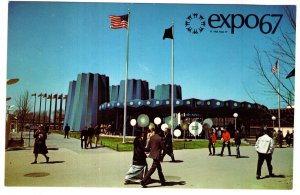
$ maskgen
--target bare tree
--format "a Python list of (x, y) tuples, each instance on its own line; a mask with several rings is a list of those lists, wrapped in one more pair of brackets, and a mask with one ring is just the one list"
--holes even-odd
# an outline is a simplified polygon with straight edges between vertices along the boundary
[[(292, 32), (287, 32), (280, 29), (280, 38), (276, 39), (269, 39), (272, 46), (274, 47), (269, 51), (261, 51), (255, 47), (256, 54), (256, 58), (255, 62), (256, 66), (254, 69), (261, 78), (260, 83), (265, 94), (273, 95), (279, 95), (282, 102), (288, 106), (292, 107), (294, 100), (294, 90), (295, 92), (294, 80), (292, 78), (286, 79), (286, 77), (289, 73), (289, 72), (295, 68), (295, 42), (296, 20), (296, 16), (293, 8), (287, 5), (284, 9), (287, 17), (292, 28)], [(271, 70), (277, 60), (279, 61), (280, 65), (280, 75), (275, 74), (271, 74)], [(279, 93), (278, 87), (280, 87), (280, 91)], [(253, 100), (256, 99), (252, 97)]]
[(29, 92), (27, 91), (25, 91), (17, 98), (16, 103), (17, 108), (15, 113), (18, 119), (18, 121), (21, 133), (21, 139), (23, 135), (24, 134), (22, 134), (24, 130), (25, 124), (26, 121), (30, 120), (30, 114), (29, 116), (31, 106), (30, 105), (30, 99)]

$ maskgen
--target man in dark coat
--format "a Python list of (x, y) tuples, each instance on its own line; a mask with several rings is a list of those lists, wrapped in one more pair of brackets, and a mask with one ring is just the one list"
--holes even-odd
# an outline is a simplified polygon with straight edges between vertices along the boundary
[(92, 142), (95, 132), (94, 128), (92, 126), (92, 124), (91, 124), (88, 129), (88, 134), (87, 147), (90, 145), (90, 148), (92, 148)]
[(168, 154), (171, 158), (173, 163), (174, 161), (175, 163), (175, 160), (173, 152), (172, 140), (172, 136), (170, 132), (170, 129), (168, 128), (166, 128), (165, 132), (164, 141), (165, 147), (161, 156), (161, 161), (163, 161), (165, 155)]
[(161, 185), (166, 185), (165, 179), (163, 174), (162, 169), (160, 162), (161, 152), (164, 147), (165, 147), (164, 144), (162, 137), (158, 136), (159, 130), (157, 127), (155, 130), (155, 134), (151, 137), (148, 145), (146, 149), (144, 150), (149, 151), (150, 151), (149, 157), (153, 159), (153, 162), (151, 167), (141, 182), (141, 184), (144, 188), (147, 185), (151, 176), (155, 171), (157, 168), (159, 178), (161, 183)]
[(99, 125), (96, 125), (94, 129), (95, 129), (95, 138), (96, 138), (95, 142), (95, 146), (97, 149), (97, 145), (100, 139), (100, 134), (101, 130)]
[(236, 147), (236, 154), (237, 152), (236, 158), (240, 158), (240, 152), (241, 138), (240, 132), (237, 130), (236, 131), (234, 139)]
[(64, 138), (68, 138), (69, 140), (69, 136), (70, 126), (67, 124), (69, 123), (67, 123), (64, 129), (65, 133)]
[(83, 130), (82, 129), (80, 137), (81, 143), (81, 147), (83, 150), (83, 145), (84, 143), (84, 147), (86, 150), (87, 146), (88, 133), (86, 125)]

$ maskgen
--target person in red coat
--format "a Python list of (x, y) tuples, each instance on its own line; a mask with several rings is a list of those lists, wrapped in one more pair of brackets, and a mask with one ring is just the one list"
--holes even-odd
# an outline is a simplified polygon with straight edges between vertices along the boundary
[(228, 129), (224, 129), (223, 134), (222, 132), (222, 137), (221, 139), (223, 142), (221, 153), (221, 156), (223, 156), (223, 154), (225, 146), (227, 146), (228, 150), (229, 157), (230, 155), (231, 157), (230, 142), (230, 138), (231, 140), (230, 133), (226, 130)]
[[(208, 132), (208, 138), (209, 144), (208, 142), (209, 155), (215, 155), (215, 147), (216, 139), (216, 135), (213, 129), (209, 129)], [(211, 148), (213, 149), (213, 153), (212, 154)]]

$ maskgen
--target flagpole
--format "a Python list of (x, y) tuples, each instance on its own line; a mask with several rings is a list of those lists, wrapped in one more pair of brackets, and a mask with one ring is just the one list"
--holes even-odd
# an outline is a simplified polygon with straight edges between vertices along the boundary
[(127, 113), (127, 91), (128, 75), (128, 64), (129, 54), (128, 56), (129, 50), (129, 31), (130, 15), (130, 11), (128, 8), (128, 15), (127, 32), (127, 37), (126, 54), (126, 58), (125, 75), (125, 82), (124, 91), (125, 89), (124, 96), (124, 113), (123, 130), (123, 143), (125, 143), (126, 129)]
[(278, 65), (277, 63), (278, 69), (278, 130), (280, 130), (281, 125), (280, 122), (280, 118), (281, 120), (280, 115), (280, 69), (279, 65), (280, 67), (279, 63), (279, 59), (278, 61)]
[(173, 139), (173, 127), (174, 129), (173, 125), (174, 109), (174, 22), (172, 22), (172, 33), (173, 37), (172, 42), (172, 56), (171, 73), (171, 129), (172, 141)]

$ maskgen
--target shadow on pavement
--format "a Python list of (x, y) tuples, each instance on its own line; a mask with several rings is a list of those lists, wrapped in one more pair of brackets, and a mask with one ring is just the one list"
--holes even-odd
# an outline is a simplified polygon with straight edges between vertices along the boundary
[(14, 148), (9, 148), (5, 150), (8, 152), (13, 151), (26, 150), (32, 150), (32, 148), (18, 147)]
[(153, 188), (157, 187), (170, 186), (180, 185), (184, 185), (187, 183), (184, 181), (166, 181), (164, 185), (163, 186), (161, 185), (159, 180), (152, 179), (150, 183), (149, 184), (157, 183), (160, 185), (147, 185), (146, 188)]
[(249, 156), (242, 156), (242, 155), (238, 158), (249, 158)]
[(285, 175), (279, 174), (281, 175), (275, 175), (275, 174), (272, 176), (267, 175), (265, 176), (260, 178), (260, 179), (273, 178), (285, 178)]
[(41, 162), (37, 164), (54, 164), (63, 163), (66, 161), (49, 161), (48, 163), (46, 162)]
[[(235, 157), (235, 159), (237, 155), (227, 155), (215, 154), (217, 155), (212, 155), (210, 156), (214, 156), (227, 157)], [(251, 158), (248, 156), (244, 156), (242, 155), (238, 158)]]
[(46, 148), (49, 150), (59, 150), (59, 148), (50, 148), (52, 147), (48, 148), (50, 147)]
[(181, 160), (176, 160), (174, 161), (169, 161), (167, 162), (174, 163), (181, 163), (185, 161)]

